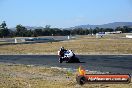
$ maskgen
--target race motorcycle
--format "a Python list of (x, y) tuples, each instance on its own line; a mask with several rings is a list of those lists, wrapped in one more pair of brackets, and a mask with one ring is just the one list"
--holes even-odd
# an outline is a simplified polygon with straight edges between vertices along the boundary
[[(61, 52), (63, 51), (58, 51), (59, 59), (59, 63), (63, 63), (61, 62), (66, 61), (66, 63), (79, 63), (79, 61), (80, 63), (79, 58), (75, 57), (77, 56), (71, 51), (73, 50), (67, 50), (65, 51)], [(62, 53), (63, 53), (63, 54), (62, 55)]]

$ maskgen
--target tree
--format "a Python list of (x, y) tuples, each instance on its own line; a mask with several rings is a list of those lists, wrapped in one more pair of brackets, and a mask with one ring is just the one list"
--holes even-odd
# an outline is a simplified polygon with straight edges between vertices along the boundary
[(88, 35), (89, 34), (89, 30), (88, 29), (84, 29), (85, 31), (85, 35)]
[(123, 26), (124, 32), (124, 33), (128, 33), (129, 31), (129, 30), (128, 26)]
[(93, 34), (96, 34), (97, 32), (97, 30), (95, 28), (93, 31)]
[(58, 28), (51, 28), (51, 30), (50, 34), (53, 35), (58, 36), (63, 35), (63, 31)]
[(114, 30), (117, 31), (122, 31), (122, 33), (125, 33), (125, 29), (121, 27), (118, 27)]
[(63, 36), (71, 35), (71, 31), (69, 30), (63, 30), (62, 33)]
[(45, 29), (50, 29), (51, 25), (47, 25), (46, 24)]
[(16, 36), (22, 37), (26, 37), (27, 33), (27, 29), (23, 26), (21, 25), (17, 25), (16, 28)]
[(8, 36), (10, 34), (9, 29), (8, 29), (5, 21), (4, 20), (0, 26), (0, 37), (4, 37), (3, 38)]
[(43, 36), (49, 36), (50, 35), (50, 31), (49, 30), (44, 28), (43, 31)]
[(91, 27), (89, 30), (89, 34), (93, 35), (91, 34), (93, 34), (93, 29)]
[(42, 29), (35, 29), (34, 32), (35, 32), (37, 36), (42, 36), (43, 35), (42, 31), (43, 33)]
[(115, 30), (111, 28), (105, 28), (105, 30), (104, 28), (105, 32), (113, 32)]

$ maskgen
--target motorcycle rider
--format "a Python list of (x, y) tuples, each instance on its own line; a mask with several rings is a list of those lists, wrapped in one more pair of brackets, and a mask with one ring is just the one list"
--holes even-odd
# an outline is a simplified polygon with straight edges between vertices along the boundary
[(74, 52), (73, 54), (72, 50), (68, 50), (63, 47), (62, 46), (58, 52), (59, 58), (59, 62), (62, 63), (64, 61), (69, 62), (67, 63), (72, 62), (80, 62), (78, 58), (76, 58)]
[(62, 63), (64, 58), (65, 58), (64, 55), (64, 54), (67, 50), (63, 48), (65, 47), (61, 47), (59, 51), (58, 50), (58, 54), (60, 58), (59, 57), (59, 62)]
[(60, 57), (63, 58), (64, 56), (64, 54), (67, 50), (63, 47), (61, 47), (59, 53)]

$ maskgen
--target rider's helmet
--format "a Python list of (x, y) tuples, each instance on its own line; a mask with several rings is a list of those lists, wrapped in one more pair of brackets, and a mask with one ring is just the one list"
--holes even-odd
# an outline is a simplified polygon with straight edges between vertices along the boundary
[(64, 47), (61, 47), (60, 50), (63, 51), (65, 50)]

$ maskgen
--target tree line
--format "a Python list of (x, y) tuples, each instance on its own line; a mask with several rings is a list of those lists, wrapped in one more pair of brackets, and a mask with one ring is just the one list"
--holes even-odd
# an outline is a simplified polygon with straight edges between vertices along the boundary
[(58, 28), (51, 28), (50, 25), (47, 25), (43, 28), (33, 29), (35, 30), (31, 29), (28, 29), (22, 25), (16, 25), (16, 26), (15, 30), (12, 30), (8, 28), (5, 21), (3, 21), (0, 26), (0, 37), (4, 37), (2, 38), (7, 37), (30, 37), (45, 36), (60, 36), (75, 35), (82, 35), (95, 34), (99, 32), (109, 32), (118, 31), (122, 31), (122, 33), (127, 33), (132, 32), (132, 27), (125, 26), (121, 27), (118, 27), (114, 29), (110, 28), (99, 28), (97, 27), (93, 29), (89, 28), (91, 29), (77, 28), (62, 29)]

